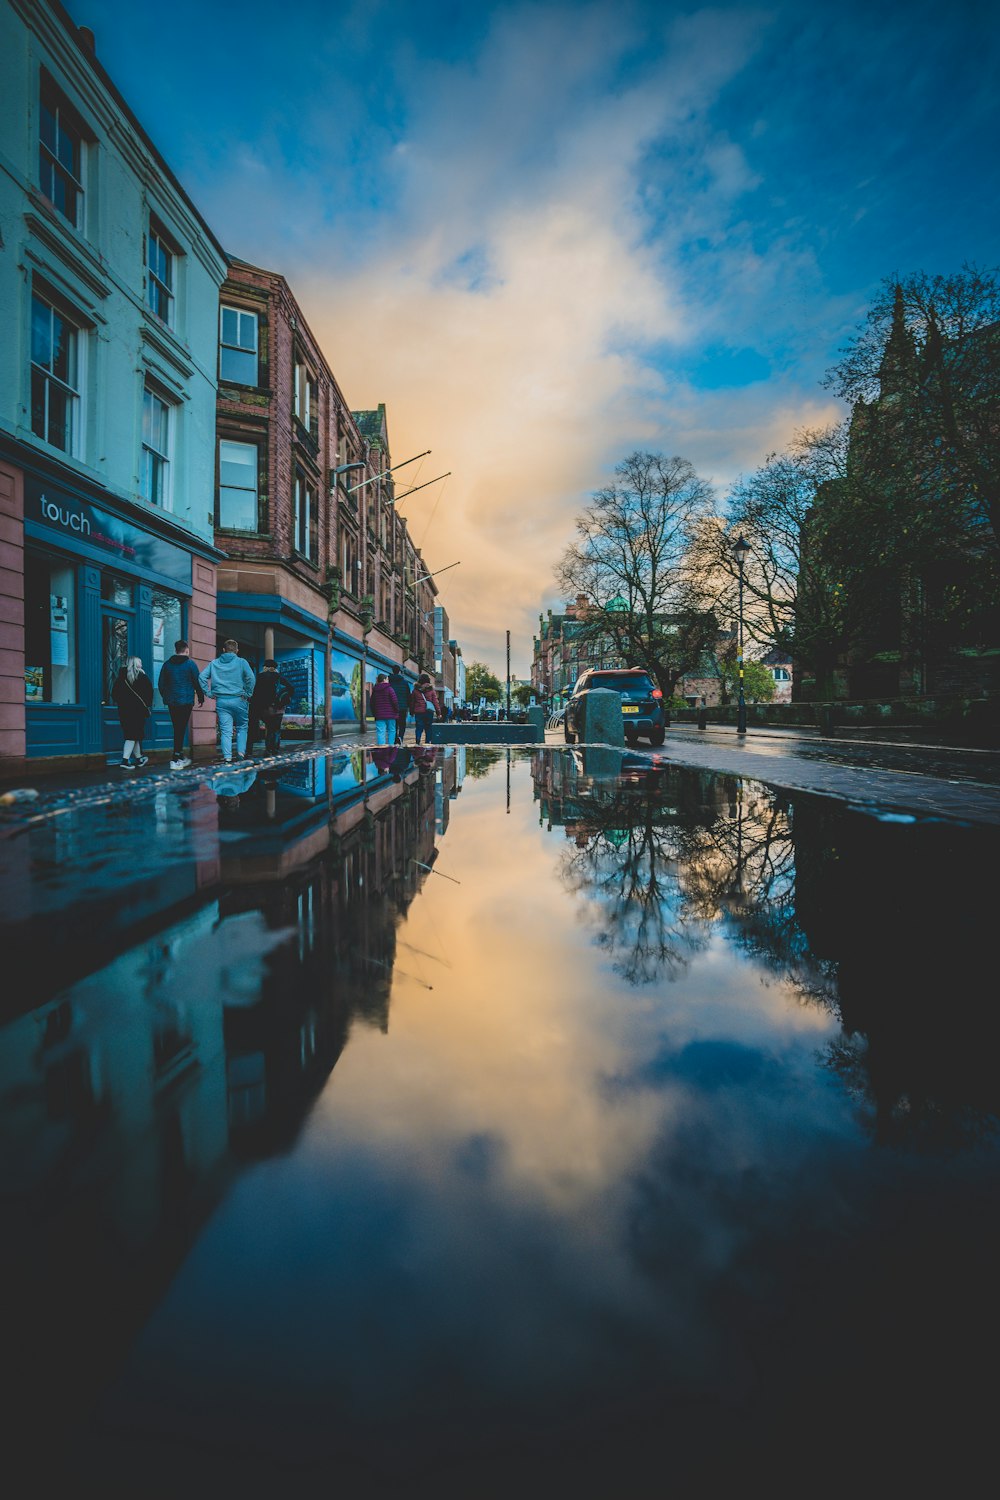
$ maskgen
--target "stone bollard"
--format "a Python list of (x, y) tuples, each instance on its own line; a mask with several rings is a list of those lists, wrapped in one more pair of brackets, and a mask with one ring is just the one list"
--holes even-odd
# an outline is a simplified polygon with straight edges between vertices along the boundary
[(591, 689), (583, 694), (583, 708), (581, 741), (590, 744), (604, 744), (624, 747), (623, 719), (620, 694), (607, 689)]
[(699, 708), (697, 714), (697, 726), (699, 730), (704, 730), (707, 726), (707, 714), (705, 708)]
[(536, 726), (544, 736), (545, 720), (545, 714), (542, 706), (534, 705), (527, 708), (527, 722), (532, 725)]

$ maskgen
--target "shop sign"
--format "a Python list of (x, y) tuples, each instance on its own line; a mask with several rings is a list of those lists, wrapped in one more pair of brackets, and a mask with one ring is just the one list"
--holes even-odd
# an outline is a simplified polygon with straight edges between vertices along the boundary
[(40, 523), (65, 539), (75, 540), (119, 560), (124, 567), (139, 573), (156, 573), (189, 585), (191, 578), (191, 556), (189, 552), (98, 508), (82, 498), (46, 484), (30, 475), (25, 478), (25, 519)]

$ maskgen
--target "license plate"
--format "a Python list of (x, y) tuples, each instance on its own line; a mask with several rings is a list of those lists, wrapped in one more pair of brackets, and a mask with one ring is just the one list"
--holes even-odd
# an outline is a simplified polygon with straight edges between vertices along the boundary
[(636, 705), (622, 705), (622, 712), (625, 714), (639, 714), (639, 707)]

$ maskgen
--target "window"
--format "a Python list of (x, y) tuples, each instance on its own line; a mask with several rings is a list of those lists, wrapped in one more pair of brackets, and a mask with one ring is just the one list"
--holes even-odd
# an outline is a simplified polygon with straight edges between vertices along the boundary
[(153, 586), (151, 604), (152, 626), (152, 669), (151, 676), (154, 686), (154, 707), (164, 707), (158, 692), (157, 686), (160, 670), (164, 662), (174, 653), (174, 641), (184, 637), (183, 608), (181, 598)]
[(357, 543), (355, 537), (345, 529), (342, 533), (341, 553), (342, 561), (342, 588), (354, 597), (359, 593), (358, 580), (359, 563), (357, 553)]
[(175, 270), (176, 254), (156, 220), (151, 217), (147, 239), (147, 304), (156, 316), (169, 326), (173, 325)]
[(235, 441), (221, 440), (219, 446), (219, 482), (218, 525), (222, 530), (258, 531), (258, 450), (255, 444)]
[(169, 510), (171, 504), (169, 451), (171, 415), (169, 405), (147, 386), (144, 390), (143, 399), (142, 448), (140, 480), (142, 497), (153, 504)]
[(25, 698), (28, 703), (72, 703), (76, 701), (76, 617), (75, 572), (74, 567), (29, 549), (25, 553)]
[(40, 101), (39, 160), (39, 184), (41, 191), (63, 217), (75, 228), (82, 228), (83, 186), (82, 174), (84, 142), (79, 120), (47, 76), (43, 74)]
[(220, 312), (220, 379), (255, 386), (258, 382), (258, 319), (256, 313), (222, 305)]
[(300, 424), (307, 430), (314, 439), (318, 437), (318, 390), (316, 380), (306, 364), (298, 360), (295, 366), (293, 411)]
[(777, 667), (772, 670), (776, 682), (787, 682), (791, 680), (791, 675), (787, 668)]
[(302, 557), (315, 561), (317, 549), (317, 512), (315, 488), (309, 483), (301, 472), (297, 470), (295, 478), (293, 524), (293, 547)]
[(32, 294), (31, 315), (31, 428), (35, 435), (67, 453), (75, 452), (79, 421), (79, 331), (64, 314), (37, 292)]

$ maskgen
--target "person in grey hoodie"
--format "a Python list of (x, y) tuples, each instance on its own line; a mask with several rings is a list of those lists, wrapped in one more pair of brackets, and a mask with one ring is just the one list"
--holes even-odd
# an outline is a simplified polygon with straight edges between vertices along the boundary
[(239, 656), (239, 644), (232, 638), (224, 642), (222, 652), (199, 674), (199, 686), (206, 695), (215, 698), (222, 759), (229, 764), (233, 755), (232, 741), (235, 729), (237, 759), (246, 759), (248, 728), (248, 704), (256, 682), (255, 675), (247, 662)]

